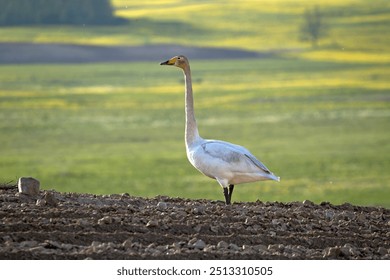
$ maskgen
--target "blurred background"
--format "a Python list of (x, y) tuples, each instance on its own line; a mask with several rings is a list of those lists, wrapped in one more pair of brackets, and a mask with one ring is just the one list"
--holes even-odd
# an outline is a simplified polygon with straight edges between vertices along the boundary
[(245, 146), (281, 178), (281, 182), (259, 182), (237, 186), (234, 201), (302, 201), (306, 199), (316, 202), (328, 201), (335, 204), (348, 203), (390, 207), (390, 2), (386, 0), (302, 1), (285, 0), (221, 1), (177, 0), (134, 1), (118, 0), (0, 0), (0, 183), (16, 182), (20, 176), (31, 176), (40, 180), (43, 188), (60, 191), (102, 194), (127, 193), (131, 195), (153, 197), (159, 195), (190, 198), (223, 199), (222, 191), (217, 183), (197, 172), (186, 160), (184, 141), (184, 90), (182, 73), (178, 69), (161, 67), (158, 63), (178, 54), (187, 55), (191, 62), (195, 96), (195, 109), (201, 136), (224, 140)]

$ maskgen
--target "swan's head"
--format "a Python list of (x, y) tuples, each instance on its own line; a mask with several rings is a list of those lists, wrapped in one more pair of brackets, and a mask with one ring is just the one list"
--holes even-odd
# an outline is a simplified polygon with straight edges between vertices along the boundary
[(181, 55), (173, 57), (172, 58), (164, 62), (161, 62), (160, 65), (170, 65), (178, 67), (183, 69), (183, 70), (189, 66), (189, 64), (188, 60), (185, 56)]

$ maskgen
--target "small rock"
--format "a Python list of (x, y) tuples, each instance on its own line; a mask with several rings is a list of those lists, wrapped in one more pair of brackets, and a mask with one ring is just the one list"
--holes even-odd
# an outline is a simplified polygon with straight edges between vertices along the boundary
[(340, 248), (340, 251), (341, 255), (345, 256), (346, 257), (350, 257), (351, 253), (350, 254), (350, 249), (351, 248), (347, 247), (344, 246)]
[(351, 211), (342, 211), (340, 214), (340, 215), (345, 221), (349, 220), (353, 220), (355, 218), (355, 214)]
[(328, 247), (324, 249), (323, 257), (326, 258), (336, 258), (340, 256), (341, 252), (341, 251), (340, 247), (336, 246), (337, 247)]
[(130, 197), (129, 193), (122, 193), (121, 195), (121, 199), (129, 198)]
[(174, 249), (178, 250), (182, 248), (185, 244), (186, 243), (182, 241), (180, 242), (176, 242), (172, 244), (174, 245), (172, 245)]
[(353, 211), (354, 208), (353, 205), (352, 205), (349, 203), (343, 203), (340, 207), (347, 210), (352, 211)]
[(24, 241), (20, 242), (19, 246), (22, 247), (34, 247), (38, 245), (38, 242), (34, 240), (26, 240), (28, 241)]
[(3, 241), (7, 242), (5, 241), (11, 241), (12, 242), (13, 241), (11, 237), (8, 235), (6, 235), (2, 237)]
[(64, 250), (70, 250), (74, 248), (74, 245), (72, 244), (63, 244), (61, 245)]
[(220, 241), (217, 245), (217, 249), (225, 249), (229, 247), (228, 243), (227, 243), (224, 241)]
[(214, 245), (207, 245), (203, 250), (205, 252), (209, 252), (207, 253), (212, 252), (216, 249), (216, 246)]
[(347, 257), (356, 257), (360, 255), (360, 251), (354, 246), (348, 243), (347, 243), (340, 249), (342, 254), (343, 254)]
[(242, 247), (242, 250), (246, 251), (251, 250), (252, 250), (252, 246), (244, 244)]
[(98, 251), (101, 247), (102, 249), (103, 243), (97, 241), (93, 241), (90, 246), (90, 251), (94, 253), (98, 252)]
[(129, 238), (125, 240), (122, 244), (123, 247), (129, 249), (127, 248), (131, 248), (133, 244), (133, 239), (131, 238)]
[(379, 255), (381, 255), (382, 256), (387, 254), (388, 252), (388, 250), (387, 249), (383, 247), (379, 247), (377, 251)]
[(198, 225), (194, 227), (194, 231), (198, 233), (201, 231), (202, 227), (202, 225)]
[(244, 224), (247, 225), (252, 225), (253, 224), (250, 218), (246, 218)]
[(193, 246), (194, 246), (195, 249), (203, 250), (205, 248), (206, 244), (203, 240), (200, 239), (196, 241)]
[(157, 227), (159, 224), (157, 220), (150, 220), (146, 225), (146, 227)]
[(334, 211), (330, 210), (326, 210), (325, 213), (325, 217), (327, 220), (331, 220), (334, 216), (335, 215)]
[(215, 233), (218, 233), (218, 227), (216, 226), (211, 225), (210, 228), (211, 231)]
[(314, 206), (314, 203), (312, 201), (308, 200), (304, 200), (303, 203), (303, 205)]
[(204, 214), (205, 210), (205, 207), (203, 206), (196, 206), (195, 208), (194, 206), (193, 213), (196, 215), (200, 215)]
[(44, 199), (40, 198), (38, 200), (37, 198), (36, 205), (39, 206), (45, 206), (46, 205), (46, 201)]
[(198, 239), (196, 237), (192, 238), (192, 239), (188, 241), (187, 245), (191, 247), (193, 247), (193, 246)]
[(167, 209), (167, 207), (168, 207), (166, 202), (158, 202), (157, 206), (158, 210), (163, 211)]
[(45, 240), (45, 241), (39, 244), (41, 246), (47, 249), (55, 249), (62, 248), (62, 244), (56, 241), (50, 240)]
[(46, 192), (43, 197), (43, 198), (45, 201), (47, 205), (52, 206), (57, 206), (58, 202), (58, 201), (52, 193), (48, 192)]
[(260, 252), (265, 251), (267, 250), (267, 246), (260, 244), (261, 245), (256, 245), (252, 248), (255, 250)]
[(230, 243), (228, 247), (230, 249), (234, 251), (239, 251), (240, 249), (240, 247), (233, 243)]
[(31, 177), (20, 177), (18, 181), (18, 187), (19, 193), (21, 193), (29, 195), (38, 195), (39, 193), (40, 182), (36, 179)]
[(267, 249), (270, 251), (278, 251), (279, 247), (279, 245), (277, 244), (269, 244)]
[(361, 223), (363, 223), (367, 222), (367, 220), (364, 214), (360, 213), (362, 214), (358, 214), (356, 220)]
[(44, 248), (41, 246), (34, 246), (36, 247), (32, 247), (27, 250), (32, 253), (36, 253), (42, 251), (44, 251)]
[(84, 219), (78, 219), (76, 222), (77, 225), (80, 226), (86, 226), (90, 223), (86, 220)]
[(98, 224), (100, 225), (105, 224), (109, 224), (113, 222), (113, 221), (112, 217), (108, 216), (106, 216), (98, 220)]

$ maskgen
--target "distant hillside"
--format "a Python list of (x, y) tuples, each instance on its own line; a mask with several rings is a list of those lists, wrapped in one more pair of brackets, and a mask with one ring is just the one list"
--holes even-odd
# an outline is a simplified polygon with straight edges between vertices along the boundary
[(52, 0), (48, 1), (44, 0), (11, 0), (0, 0), (0, 25), (6, 26), (40, 24), (38, 25), (55, 24), (110, 24), (123, 22), (125, 20), (115, 17), (113, 14), (113, 9), (109, 0), (69, 0), (65, 1), (59, 0)]
[(227, 59), (260, 58), (271, 57), (277, 54), (269, 52), (254, 52), (237, 49), (211, 48), (189, 47), (177, 45), (163, 45), (165, 44), (150, 46), (100, 46), (82, 45), (60, 44), (42, 44), (20, 43), (0, 43), (0, 64), (37, 63), (80, 63), (103, 62), (144, 61), (158, 61), (173, 56), (178, 53), (184, 53), (190, 57), (196, 59)]

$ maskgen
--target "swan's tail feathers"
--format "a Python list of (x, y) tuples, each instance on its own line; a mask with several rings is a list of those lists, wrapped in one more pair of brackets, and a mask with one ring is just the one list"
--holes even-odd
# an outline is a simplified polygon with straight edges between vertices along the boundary
[(278, 182), (280, 182), (280, 177), (275, 175), (272, 173), (270, 174), (268, 174), (268, 178), (272, 180), (274, 180)]

